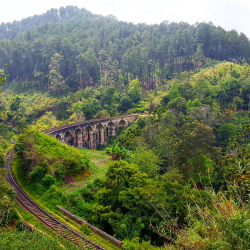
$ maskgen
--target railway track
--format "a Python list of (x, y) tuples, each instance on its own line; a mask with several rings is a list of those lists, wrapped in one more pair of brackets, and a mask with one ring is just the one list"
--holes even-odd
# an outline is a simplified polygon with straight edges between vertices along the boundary
[(99, 249), (104, 250), (106, 249), (96, 244), (90, 240), (81, 235), (64, 224), (55, 218), (43, 209), (30, 198), (19, 186), (16, 182), (11, 172), (11, 163), (14, 152), (15, 151), (11, 150), (6, 154), (6, 161), (5, 168), (9, 170), (6, 179), (14, 189), (16, 193), (16, 199), (21, 206), (25, 209), (31, 213), (40, 221), (46, 226), (57, 232), (64, 237), (68, 239), (82, 249), (95, 250)]

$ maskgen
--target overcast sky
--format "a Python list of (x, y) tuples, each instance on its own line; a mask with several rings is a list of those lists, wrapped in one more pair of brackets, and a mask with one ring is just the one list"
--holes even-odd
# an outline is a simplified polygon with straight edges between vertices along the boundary
[(37, 14), (41, 14), (52, 8), (58, 8), (62, 6), (75, 5), (79, 7), (83, 7), (91, 11), (92, 13), (106, 15), (113, 14), (120, 20), (132, 22), (136, 23), (143, 22), (150, 24), (156, 23), (160, 23), (165, 20), (174, 21), (176, 22), (183, 21), (193, 24), (197, 22), (208, 21), (212, 21), (216, 26), (220, 26), (227, 30), (235, 29), (239, 32), (244, 32), (250, 39), (250, 0), (1, 0), (1, 7), (0, 22), (11, 22), (14, 20), (19, 20)]

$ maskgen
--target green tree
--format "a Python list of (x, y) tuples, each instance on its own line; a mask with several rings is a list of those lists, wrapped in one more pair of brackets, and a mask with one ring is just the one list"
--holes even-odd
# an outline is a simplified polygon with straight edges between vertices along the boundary
[(108, 110), (101, 110), (97, 112), (93, 117), (94, 118), (105, 118), (110, 117), (110, 114), (106, 111)]
[(73, 74), (71, 74), (66, 80), (65, 82), (66, 84), (70, 89), (72, 91), (76, 92), (78, 89), (78, 81), (75, 75)]
[(171, 88), (169, 92), (168, 96), (170, 99), (171, 100), (175, 99), (176, 98), (181, 97), (181, 96), (176, 84), (174, 84)]
[(41, 131), (42, 130), (48, 129), (54, 127), (61, 125), (60, 124), (60, 122), (56, 120), (56, 118), (50, 110), (49, 112), (47, 112), (41, 117), (36, 121), (36, 123), (35, 127)]
[(243, 98), (236, 96), (233, 98), (233, 105), (238, 109), (236, 110), (242, 109), (242, 107), (244, 103), (244, 102)]
[(101, 104), (103, 108), (104, 109), (108, 110), (112, 115), (112, 113), (114, 114), (116, 110), (117, 104), (116, 104), (118, 97), (118, 92), (116, 88), (115, 87), (111, 87), (103, 88), (105, 87), (101, 87), (97, 89), (100, 90), (100, 94), (99, 97)]
[(133, 80), (129, 83), (128, 90), (127, 92), (129, 96), (134, 103), (136, 103), (140, 101), (142, 97), (142, 88), (140, 87), (140, 83), (138, 79), (134, 79), (136, 80)]
[(56, 92), (59, 95), (66, 91), (67, 90), (67, 86), (66, 86), (60, 71), (61, 71), (61, 64), (63, 60), (63, 58), (59, 53), (55, 54), (51, 57), (51, 61), (49, 66), (50, 70), (49, 76), (50, 82), (50, 89), (52, 92)]
[(77, 71), (80, 77), (80, 81), (79, 79), (80, 84), (80, 88), (83, 89), (88, 86), (92, 85), (94, 83), (92, 82), (96, 80), (96, 73), (97, 59), (94, 50), (91, 48), (90, 48), (84, 53), (80, 53), (76, 58), (76, 63)]
[(91, 119), (97, 112), (101, 110), (101, 106), (99, 101), (95, 98), (90, 98), (88, 99), (84, 99), (81, 101), (73, 104), (73, 111), (77, 113), (83, 112), (86, 117), (87, 120)]
[(127, 95), (123, 96), (122, 96), (120, 100), (120, 103), (118, 109), (119, 110), (123, 112), (126, 112), (127, 110), (132, 108), (132, 102), (131, 98)]
[(136, 165), (127, 163), (128, 162), (122, 161), (115, 161), (110, 163), (109, 162), (108, 168), (106, 172), (106, 176), (108, 181), (113, 187), (113, 191), (115, 192), (123, 190), (127, 188), (139, 187), (144, 185), (148, 183), (148, 178), (147, 174), (141, 173)]
[(46, 174), (42, 179), (42, 183), (47, 187), (49, 187), (53, 185), (54, 183), (55, 185), (56, 180), (52, 175), (48, 174)]
[(194, 54), (194, 58), (195, 66), (198, 67), (202, 67), (200, 66), (204, 65), (206, 59), (203, 52), (202, 45), (203, 44), (198, 44), (195, 55)]
[(172, 109), (176, 109), (174, 110), (178, 113), (184, 113), (186, 110), (187, 106), (187, 102), (184, 98), (180, 97), (178, 97), (174, 99), (168, 103), (167, 107)]
[(36, 166), (33, 170), (33, 171), (29, 173), (29, 178), (33, 181), (41, 181), (47, 172), (47, 169), (44, 167)]
[(107, 87), (105, 86), (107, 86), (108, 70), (109, 59), (107, 54), (106, 51), (102, 50), (100, 51), (99, 51), (98, 55), (98, 59), (100, 68), (100, 72), (101, 86)]
[[(138, 217), (136, 215), (134, 204), (136, 203), (140, 203), (139, 199), (142, 199), (142, 195), (140, 193), (140, 189), (149, 183), (149, 180), (147, 174), (141, 173), (136, 165), (127, 163), (128, 162), (122, 161), (114, 161), (109, 163), (105, 176), (106, 176), (105, 180), (103, 181), (104, 187), (99, 190), (96, 195), (96, 199), (97, 203), (94, 205), (93, 216), (92, 220), (100, 227), (110, 231), (110, 227), (112, 224), (115, 228), (111, 230), (118, 232), (120, 237), (124, 237), (128, 233), (130, 238), (133, 235), (133, 230), (137, 230), (137, 233), (135, 231), (134, 233), (139, 234), (141, 229), (142, 229), (141, 225), (142, 221), (137, 221)], [(123, 221), (126, 211), (131, 211), (131, 216), (129, 216)], [(130, 221), (137, 222), (135, 226), (130, 226), (127, 224)], [(127, 202), (128, 197), (132, 198)], [(143, 203), (140, 207), (144, 207)], [(139, 212), (144, 214), (144, 211)], [(124, 214), (120, 212), (123, 210)], [(109, 221), (111, 224), (110, 226)]]
[(119, 220), (109, 219), (109, 222), (112, 226), (115, 234), (118, 239), (128, 239), (130, 240), (134, 238), (134, 237), (138, 237), (140, 235), (141, 231), (144, 227), (144, 225), (145, 224), (141, 223), (141, 218), (133, 218), (133, 216), (127, 215), (121, 217), (124, 217)]
[(7, 82), (7, 78), (9, 77), (7, 74), (7, 68), (6, 70), (7, 65), (8, 64), (6, 64), (4, 69), (0, 69), (0, 85), (2, 83), (6, 83)]
[(148, 176), (152, 178), (156, 176), (160, 168), (159, 164), (160, 162), (160, 158), (155, 154), (153, 150), (148, 148), (146, 145), (142, 145), (137, 147), (134, 155), (135, 164), (138, 166), (140, 171), (148, 174)]
[(204, 154), (213, 159), (216, 159), (217, 155), (217, 150), (215, 146), (215, 137), (212, 128), (203, 124), (196, 122), (188, 123), (183, 126), (179, 131), (178, 143), (175, 145), (175, 149), (174, 158), (175, 165), (184, 175), (188, 176), (192, 176), (192, 172), (196, 170), (196, 166), (192, 165), (192, 161), (189, 160), (198, 157), (197, 159), (203, 154)]
[(192, 101), (190, 99), (187, 103), (187, 108), (190, 109), (198, 107), (201, 107), (202, 105), (202, 103), (198, 100), (200, 99), (196, 98)]
[(13, 111), (17, 111), (19, 108), (22, 101), (20, 97), (18, 96), (16, 96), (12, 101), (10, 105), (10, 110)]

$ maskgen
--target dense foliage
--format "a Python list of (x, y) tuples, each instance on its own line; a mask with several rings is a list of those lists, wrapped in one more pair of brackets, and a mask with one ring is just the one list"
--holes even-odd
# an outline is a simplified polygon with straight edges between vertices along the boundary
[[(96, 16), (85, 10), (74, 7), (67, 7), (49, 11), (45, 14), (17, 22), (0, 25), (0, 66), (8, 62), (9, 83), (2, 87), (0, 95), (0, 162), (4, 163), (4, 154), (7, 150), (11, 139), (17, 140), (14, 147), (16, 159), (13, 163), (19, 181), (35, 198), (55, 212), (60, 205), (124, 242), (126, 250), (151, 249), (160, 249), (165, 245), (166, 249), (246, 249), (250, 247), (249, 238), (250, 150), (250, 114), (249, 110), (250, 86), (250, 42), (245, 36), (234, 31), (226, 31), (209, 23), (189, 24), (164, 22), (159, 25), (134, 24), (117, 21), (115, 17)], [(107, 154), (110, 159), (106, 167), (101, 165), (102, 172), (95, 175), (95, 166), (83, 151), (63, 144), (39, 131), (66, 123), (95, 118), (100, 118), (140, 112), (141, 117), (125, 128), (120, 128), (117, 136), (108, 138)], [(0, 187), (0, 226), (7, 225), (6, 221), (15, 221), (17, 217), (14, 211), (13, 192), (3, 179), (4, 172), (1, 170)], [(64, 185), (63, 178), (70, 173), (78, 182), (74, 185)], [(0, 233), (8, 247), (8, 236), (19, 233), (3, 229)], [(6, 70), (0, 70), (0, 83), (6, 83)], [(24, 246), (30, 247), (27, 242), (37, 235), (25, 235)]]
[(54, 176), (56, 178), (61, 181), (66, 174), (76, 174), (88, 170), (89, 166), (89, 161), (88, 157), (78, 150), (71, 147), (56, 140), (56, 138), (50, 137), (37, 131), (33, 130), (29, 130), (24, 134), (19, 136), (14, 148), (17, 158), (19, 165), (28, 175), (31, 180), (39, 181), (43, 182), (45, 186), (50, 186), (55, 183), (52, 182)]
[(52, 238), (42, 233), (37, 231), (31, 232), (27, 231), (24, 226), (20, 222), (20, 214), (18, 215), (17, 209), (17, 204), (14, 200), (15, 196), (15, 192), (13, 190), (10, 186), (8, 182), (6, 182), (4, 177), (7, 171), (0, 169), (0, 250), (11, 249), (33, 249), (40, 250), (45, 248), (48, 249), (65, 249), (65, 247), (68, 249), (75, 249), (75, 246), (70, 242), (65, 240), (58, 237)]
[(5, 171), (2, 169), (0, 169), (0, 228), (8, 226), (14, 220), (18, 218), (15, 209), (15, 204), (14, 200), (15, 196), (15, 193), (10, 186), (5, 180), (4, 177), (7, 171)]
[(66, 248), (67, 249), (72, 250), (70, 249), (75, 249), (75, 247), (71, 242), (58, 237), (57, 239), (56, 239), (37, 231), (33, 232), (30, 232), (25, 230), (21, 230), (17, 228), (9, 228), (11, 229), (0, 230), (0, 248), (1, 250), (10, 249), (31, 249), (38, 250), (49, 249), (62, 250)]
[[(60, 205), (125, 242), (125, 249), (139, 249), (140, 247), (154, 245), (172, 244), (170, 249), (180, 248), (192, 243), (194, 248), (209, 248), (214, 244), (223, 245), (222, 236), (231, 240), (231, 235), (224, 231), (239, 217), (245, 217), (238, 224), (243, 227), (249, 215), (246, 212), (249, 199), (249, 168), (248, 164), (250, 152), (249, 143), (250, 138), (248, 105), (249, 64), (240, 65), (229, 63), (221, 63), (209, 68), (204, 68), (196, 72), (183, 72), (174, 79), (152, 91), (142, 90), (138, 80), (132, 80), (125, 89), (120, 90), (113, 87), (91, 87), (67, 97), (52, 97), (48, 94), (34, 93), (9, 94), (5, 91), (1, 95), (6, 97), (2, 112), (9, 115), (2, 126), (2, 131), (10, 131), (4, 136), (11, 138), (16, 131), (10, 129), (9, 124), (21, 131), (30, 123), (40, 129), (48, 128), (60, 124), (59, 118), (63, 112), (65, 122), (95, 117), (106, 117), (124, 112), (119, 107), (123, 107), (120, 96), (131, 100), (131, 108), (125, 111), (130, 113), (143, 107), (147, 108), (150, 114), (143, 116), (127, 128), (121, 129), (118, 136), (110, 140), (107, 152), (115, 161), (109, 163), (105, 176), (73, 192), (64, 193), (61, 188), (64, 175), (85, 172), (89, 167), (89, 160), (82, 152), (61, 143), (33, 129), (25, 130), (24, 134), (18, 136), (15, 144), (17, 173), (21, 181), (32, 194), (51, 209), (56, 211), (56, 205)], [(226, 221), (221, 218), (224, 207), (230, 206), (232, 211)], [(18, 123), (29, 111), (31, 115), (21, 130)], [(210, 207), (216, 207), (218, 199), (222, 199), (221, 211), (217, 213)], [(214, 226), (219, 229), (215, 235), (202, 233), (210, 230)], [(199, 224), (206, 216), (206, 227), (199, 228)], [(68, 107), (68, 115), (63, 110), (64, 104)], [(247, 242), (241, 245), (235, 245), (239, 248), (247, 246)], [(235, 243), (230, 240), (229, 247)], [(16, 116), (16, 123), (11, 123)], [(33, 103), (32, 109), (28, 103)], [(201, 220), (202, 213), (206, 213)], [(50, 110), (52, 102), (54, 107)], [(144, 241), (141, 246), (139, 241)]]
[(236, 30), (227, 31), (210, 23), (199, 23), (195, 25), (190, 25), (186, 23), (170, 23), (166, 20), (159, 25), (152, 25), (127, 23), (118, 21), (115, 17), (102, 17), (94, 15), (84, 9), (80, 9), (71, 6), (57, 10), (52, 9), (43, 15), (31, 17), (18, 22), (9, 23), (0, 25), (0, 33), (2, 40), (0, 44), (0, 65), (8, 64), (8, 71), (12, 81), (25, 81), (32, 88), (43, 90), (49, 90), (56, 94), (60, 94), (98, 84), (112, 86), (119, 88), (133, 79), (138, 78), (147, 89), (152, 89), (156, 84), (165, 82), (173, 77), (177, 72), (194, 69), (200, 67), (209, 59), (230, 61), (248, 59), (250, 55), (250, 44), (248, 38), (243, 34), (238, 34)]
[[(0, 28), (0, 35), (1, 33), (0, 39), (9, 39), (13, 38), (19, 34), (20, 33), (28, 30), (32, 28), (40, 26), (51, 23), (57, 23), (64, 22), (62, 23), (73, 22), (82, 22), (92, 18), (97, 18), (98, 16), (91, 13), (85, 9), (79, 9), (76, 7), (70, 6), (66, 7), (66, 8), (62, 7), (58, 10), (53, 8), (42, 15), (35, 15), (32, 17), (27, 18), (20, 21), (14, 21), (13, 23), (7, 22), (9, 23), (1, 23)], [(101, 17), (100, 15), (99, 18)]]

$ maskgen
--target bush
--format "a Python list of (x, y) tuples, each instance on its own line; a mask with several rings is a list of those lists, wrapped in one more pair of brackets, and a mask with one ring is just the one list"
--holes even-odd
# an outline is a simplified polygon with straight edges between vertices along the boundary
[(87, 224), (83, 223), (81, 227), (81, 231), (85, 234), (87, 235), (91, 235), (92, 234), (92, 230), (89, 228)]
[(91, 220), (92, 216), (93, 205), (84, 201), (85, 200), (79, 199), (81, 200), (78, 200), (76, 207), (76, 213), (80, 216), (86, 219), (87, 220)]
[[(48, 170), (48, 172), (59, 180), (62, 180), (65, 174), (77, 174), (89, 169), (89, 158), (85, 154), (85, 153), (75, 148), (71, 147), (56, 140), (56, 138), (47, 135), (40, 132), (36, 130), (30, 129), (25, 131), (25, 133), (18, 136), (17, 142), (14, 148), (17, 158), (18, 164), (28, 176), (31, 171), (30, 177), (37, 181), (44, 177)], [(46, 172), (41, 167), (47, 169)]]
[(124, 250), (147, 250), (145, 249), (150, 250), (159, 250), (164, 248), (155, 247), (150, 244), (150, 241), (146, 242), (144, 240), (141, 244), (139, 238), (140, 237), (135, 237), (135, 238), (130, 241), (131, 240), (125, 240), (123, 241), (124, 245)]
[[(8, 183), (5, 181), (4, 176), (7, 173), (2, 169), (0, 169), (0, 227), (7, 226), (9, 223), (18, 218), (17, 214), (15, 210), (15, 206), (14, 199), (16, 194), (15, 193)], [(1, 240), (1, 235), (0, 238)]]
[(55, 176), (57, 180), (63, 180), (63, 179), (66, 174), (66, 170), (64, 165), (60, 164), (59, 163), (56, 167)]
[(55, 185), (56, 180), (52, 175), (48, 174), (46, 174), (42, 180), (42, 182), (45, 186), (49, 187), (53, 185), (54, 183)]
[(3, 150), (3, 149), (0, 148), (0, 166), (2, 166), (5, 162), (5, 154)]
[(29, 177), (31, 180), (38, 181), (42, 180), (46, 173), (47, 173), (47, 169), (39, 166), (35, 167), (33, 171), (29, 173)]
[(67, 202), (67, 200), (65, 196), (55, 185), (51, 185), (47, 192), (46, 192), (42, 198), (42, 201), (47, 202), (48, 200), (50, 204), (48, 205), (62, 205)]

